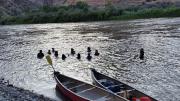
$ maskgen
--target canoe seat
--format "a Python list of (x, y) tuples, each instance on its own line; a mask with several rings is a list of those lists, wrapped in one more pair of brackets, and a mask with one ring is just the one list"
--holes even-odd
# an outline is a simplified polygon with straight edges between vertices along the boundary
[(96, 101), (106, 101), (112, 98), (107, 98), (110, 96), (108, 95), (106, 96), (104, 96), (95, 100)]
[(82, 84), (75, 86), (70, 89), (72, 91), (76, 93), (78, 93), (85, 90), (92, 88), (92, 86), (86, 84), (82, 85), (84, 84), (80, 85)]
[(73, 89), (86, 85), (85, 83), (78, 85), (70, 88), (68, 89)]
[(64, 84), (62, 85), (67, 85), (71, 83), (73, 83), (75, 82), (67, 81), (62, 83)]
[(88, 89), (86, 89), (77, 93), (78, 94), (83, 93), (96, 88), (97, 87), (92, 87)]
[[(104, 91), (105, 90), (100, 89), (96, 87), (92, 87), (90, 88), (85, 90), (77, 93), (79, 95), (83, 97), (87, 98), (91, 101), (96, 101), (96, 100), (108, 95), (109, 95), (109, 93)], [(107, 100), (100, 100), (103, 101), (109, 101)], [(100, 101), (99, 99), (98, 101)]]

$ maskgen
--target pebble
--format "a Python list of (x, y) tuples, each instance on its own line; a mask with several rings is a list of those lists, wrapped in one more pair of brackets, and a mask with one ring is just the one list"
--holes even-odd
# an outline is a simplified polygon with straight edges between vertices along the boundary
[(8, 84), (4, 83), (4, 80), (0, 80), (0, 101), (55, 101), (55, 100), (42, 96), (44, 95), (39, 95), (35, 93), (30, 92), (32, 91), (22, 89), (22, 88), (15, 87), (11, 84)]

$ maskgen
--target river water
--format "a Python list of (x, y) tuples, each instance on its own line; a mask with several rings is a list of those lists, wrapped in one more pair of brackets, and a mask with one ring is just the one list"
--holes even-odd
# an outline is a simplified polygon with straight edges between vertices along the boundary
[[(65, 100), (55, 94), (55, 82), (52, 75), (53, 71), (48, 64), (45, 59), (37, 59), (37, 54), (40, 49), (46, 54), (47, 54), (48, 49), (54, 48), (59, 51), (60, 58), (56, 58), (52, 55), (53, 62), (55, 69), (61, 72), (62, 74), (90, 83), (92, 82), (89, 68), (96, 68), (98, 71), (111, 77), (120, 80), (153, 97), (160, 101), (180, 101), (180, 18), (160, 18), (158, 19), (146, 19), (126, 21), (118, 21), (96, 22), (73, 23), (51, 24), (41, 24), (19, 25), (0, 26), (0, 77), (3, 77), (11, 83), (15, 85), (49, 97), (59, 100)], [(99, 49), (100, 54), (99, 58), (93, 55), (93, 59), (90, 61), (86, 60), (88, 46), (92, 48), (92, 53), (95, 49)], [(69, 55), (70, 51), (70, 48), (74, 48), (77, 53), (81, 53), (82, 57), (81, 61), (77, 60), (75, 56)], [(144, 48), (145, 52), (145, 59), (143, 60), (138, 59), (139, 48)], [(67, 58), (65, 61), (61, 60), (61, 54), (66, 54)]]

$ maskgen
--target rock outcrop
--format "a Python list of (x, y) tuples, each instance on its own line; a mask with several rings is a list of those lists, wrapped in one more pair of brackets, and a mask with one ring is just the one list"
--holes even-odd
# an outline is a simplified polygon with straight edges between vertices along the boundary
[(25, 11), (27, 10), (36, 8), (38, 6), (36, 4), (30, 1), (26, 0), (0, 0), (0, 11), (1, 13), (0, 14), (5, 15), (16, 15), (20, 14)]

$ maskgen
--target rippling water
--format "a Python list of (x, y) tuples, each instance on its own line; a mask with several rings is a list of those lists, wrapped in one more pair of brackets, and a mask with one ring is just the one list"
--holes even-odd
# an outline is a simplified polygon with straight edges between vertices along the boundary
[[(70, 48), (74, 48), (78, 54), (78, 52), (82, 54), (82, 60), (80, 61), (74, 56), (69, 55), (65, 61), (62, 61), (61, 58), (56, 58), (52, 55), (54, 65), (55, 69), (66, 75), (86, 82), (91, 83), (90, 72), (89, 68), (95, 68), (99, 71), (109, 76), (120, 80), (155, 98), (161, 101), (176, 101), (180, 100), (180, 18), (176, 18), (170, 19), (163, 18), (159, 19), (136, 20), (128, 21), (111, 21), (103, 22), (81, 23), (46, 24), (18, 25), (4, 26), (0, 26), (0, 77), (3, 77), (11, 83), (19, 87), (22, 87), (53, 98), (58, 99), (53, 92), (56, 83), (53, 79), (52, 70), (44, 58), (42, 59), (37, 59), (38, 50), (42, 49), (45, 54), (47, 53), (48, 49), (54, 48), (59, 51), (59, 55), (64, 54), (68, 55), (70, 52)], [(87, 61), (86, 58), (87, 54), (86, 49), (89, 45), (93, 51), (97, 48), (100, 52), (100, 56), (98, 57), (93, 56), (92, 61)], [(138, 60), (139, 48), (144, 48), (145, 52), (145, 60)]]

